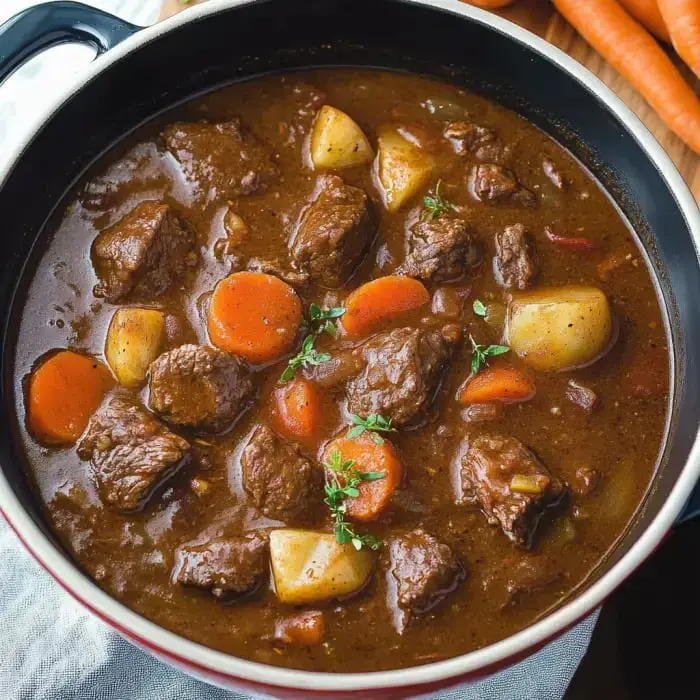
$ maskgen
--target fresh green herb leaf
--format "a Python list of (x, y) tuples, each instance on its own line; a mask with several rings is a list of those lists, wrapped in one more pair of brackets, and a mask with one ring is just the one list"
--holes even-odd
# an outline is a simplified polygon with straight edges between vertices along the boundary
[(323, 364), (331, 360), (331, 355), (328, 353), (320, 353), (314, 349), (315, 335), (309, 335), (303, 340), (301, 351), (294, 357), (288, 361), (288, 365), (281, 376), (280, 381), (284, 383), (292, 379), (295, 375), (298, 369)]
[(324, 489), (326, 496), (324, 501), (328, 506), (334, 518), (334, 532), (336, 540), (339, 544), (351, 543), (359, 551), (364, 545), (376, 551), (381, 545), (381, 541), (371, 535), (359, 535), (345, 519), (347, 508), (346, 499), (360, 496), (359, 484), (365, 481), (373, 481), (385, 478), (385, 472), (359, 472), (355, 467), (355, 460), (349, 459), (345, 460), (339, 450), (333, 450), (328, 461), (323, 463), (326, 468), (326, 482)]
[(341, 317), (347, 310), (343, 307), (334, 307), (327, 309), (322, 309), (317, 303), (311, 303), (309, 309), (309, 316), (311, 324), (320, 324), (318, 327), (319, 332), (325, 332), (333, 337), (337, 337), (338, 333), (338, 329), (333, 320)]
[(365, 420), (357, 415), (351, 413), (350, 418), (354, 426), (349, 430), (346, 437), (352, 439), (358, 437), (365, 432), (369, 432), (373, 441), (380, 446), (384, 444), (384, 439), (377, 433), (384, 432), (395, 432), (391, 425), (392, 421), (379, 414), (369, 414)]
[(423, 216), (427, 219), (434, 219), (443, 214), (448, 213), (454, 210), (454, 206), (442, 197), (440, 190), (443, 183), (442, 180), (438, 180), (432, 195), (424, 196), (424, 206), (425, 210)]
[(483, 366), (488, 366), (488, 357), (501, 355), (510, 351), (509, 347), (501, 345), (490, 345), (485, 347), (476, 343), (473, 337), (470, 334), (470, 339), (472, 347), (472, 353), (471, 370), (472, 374), (478, 373)]
[(473, 303), (473, 308), (474, 314), (484, 319), (487, 315), (487, 308), (479, 299), (475, 299)]

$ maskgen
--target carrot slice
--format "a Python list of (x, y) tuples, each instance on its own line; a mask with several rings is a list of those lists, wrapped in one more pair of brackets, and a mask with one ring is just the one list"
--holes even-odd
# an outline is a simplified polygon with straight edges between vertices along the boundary
[(470, 378), (458, 392), (458, 401), (464, 405), (484, 403), (495, 401), (505, 403), (526, 401), (534, 397), (536, 390), (535, 385), (528, 375), (513, 366), (487, 368)]
[(628, 13), (645, 27), (658, 38), (667, 43), (671, 41), (668, 29), (660, 10), (658, 0), (619, 0), (620, 3)]
[(325, 623), (323, 613), (317, 610), (310, 610), (289, 616), (277, 618), (275, 625), (275, 639), (281, 643), (303, 646), (316, 646), (323, 642), (325, 631)]
[(71, 444), (77, 440), (85, 429), (90, 418), (115, 381), (105, 366), (93, 358), (73, 351), (63, 350), (49, 357), (32, 372), (29, 382), (27, 416), (29, 430), (41, 442), (48, 445)]
[(346, 333), (351, 336), (360, 336), (369, 334), (385, 321), (421, 307), (430, 302), (430, 295), (422, 283), (410, 277), (395, 275), (378, 278), (363, 285), (350, 294), (345, 301), (346, 312), (342, 318), (341, 323)]
[(377, 444), (368, 432), (366, 432), (355, 438), (349, 439), (345, 436), (338, 437), (326, 445), (323, 461), (328, 462), (333, 452), (337, 450), (344, 460), (354, 460), (353, 468), (361, 473), (374, 472), (384, 472), (384, 478), (360, 483), (358, 497), (346, 499), (347, 514), (356, 520), (369, 521), (376, 519), (388, 506), (391, 495), (400, 484), (403, 476), (403, 466), (396, 450), (388, 440), (383, 439), (381, 444)]
[(559, 11), (599, 53), (641, 93), (665, 123), (696, 152), (700, 154), (700, 99), (683, 77), (666, 53), (645, 29), (625, 12), (615, 0), (553, 0), (554, 4)]
[(658, 0), (658, 5), (670, 35), (674, 47), (679, 55), (698, 77), (700, 77), (700, 3), (696, 0)]
[(292, 348), (300, 326), (302, 317), (302, 307), (300, 299), (292, 287), (276, 277), (264, 273), (250, 272), (239, 272), (229, 275), (217, 284), (211, 298), (208, 315), (208, 331), (212, 343), (223, 350), (236, 354), (254, 363), (263, 363), (278, 359), (284, 355)]
[(321, 422), (321, 399), (316, 385), (311, 381), (301, 378), (297, 378), (275, 390), (275, 400), (276, 406), (275, 421), (278, 431), (286, 437), (307, 441), (311, 440), (317, 435)]

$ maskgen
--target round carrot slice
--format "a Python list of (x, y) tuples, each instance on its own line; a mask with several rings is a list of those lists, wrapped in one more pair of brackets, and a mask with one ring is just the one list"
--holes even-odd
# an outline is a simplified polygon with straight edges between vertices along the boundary
[(321, 401), (319, 393), (314, 383), (302, 378), (297, 378), (275, 390), (276, 409), (275, 420), (279, 432), (287, 437), (307, 441), (313, 439), (319, 429), (321, 422)]
[(338, 437), (327, 444), (324, 450), (323, 462), (330, 462), (333, 451), (338, 451), (343, 460), (355, 460), (352, 468), (361, 473), (376, 472), (384, 472), (384, 478), (362, 482), (358, 485), (359, 495), (354, 498), (348, 498), (345, 502), (347, 506), (347, 514), (354, 519), (362, 521), (370, 521), (375, 519), (388, 507), (391, 495), (400, 484), (403, 477), (403, 467), (396, 449), (388, 440), (382, 438), (381, 444), (377, 444), (370, 434), (366, 432), (355, 438), (350, 439), (344, 436)]
[(394, 275), (378, 278), (363, 285), (349, 295), (345, 302), (346, 312), (342, 318), (341, 324), (348, 335), (357, 337), (371, 333), (385, 321), (417, 309), (430, 302), (430, 295), (425, 287), (420, 281), (404, 276)]
[(65, 350), (52, 355), (36, 368), (31, 374), (28, 389), (27, 421), (30, 432), (45, 445), (73, 444), (85, 429), (90, 418), (114, 382), (113, 378), (105, 366), (91, 357), (73, 351)]
[(250, 272), (239, 272), (230, 275), (219, 282), (212, 295), (208, 315), (208, 331), (212, 343), (221, 349), (238, 355), (256, 364), (273, 361), (285, 355), (293, 346), (302, 318), (302, 307), (300, 299), (292, 287), (276, 277), (264, 273)]
[(465, 404), (485, 403), (495, 401), (507, 403), (527, 401), (535, 396), (536, 390), (535, 384), (527, 374), (515, 367), (502, 366), (502, 367), (486, 368), (468, 380), (459, 392), (458, 399), (460, 403)]

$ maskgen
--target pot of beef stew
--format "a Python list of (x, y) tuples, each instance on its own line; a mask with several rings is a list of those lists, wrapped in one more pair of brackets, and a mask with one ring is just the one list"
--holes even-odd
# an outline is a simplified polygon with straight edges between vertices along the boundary
[(211, 3), (144, 30), (71, 2), (31, 10), (2, 28), (5, 76), (31, 52), (60, 40), (90, 41), (103, 53), (19, 149), (0, 191), (0, 218), (4, 225), (0, 302), (4, 312), (0, 504), (5, 517), (40, 563), (74, 596), (130, 640), (211, 683), (272, 695), (407, 697), (479, 678), (536, 650), (591, 611), (652, 552), (682, 512), (697, 478), (698, 373), (692, 351), (699, 337), (698, 208), (667, 156), (634, 116), (589, 73), (548, 44), (507, 22), (457, 2), (360, 1)]

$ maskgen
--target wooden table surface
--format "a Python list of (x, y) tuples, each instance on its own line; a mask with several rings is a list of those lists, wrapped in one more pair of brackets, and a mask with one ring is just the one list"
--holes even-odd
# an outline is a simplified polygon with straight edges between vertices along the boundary
[[(565, 51), (596, 74), (618, 94), (641, 118), (673, 159), (697, 199), (700, 203), (700, 157), (692, 151), (662, 123), (638, 92), (594, 51), (556, 11), (548, 0), (519, 0), (514, 5), (498, 12), (503, 16), (542, 36), (555, 45)], [(186, 6), (179, 0), (164, 0), (162, 15), (164, 17), (207, 0), (190, 0)], [(693, 83), (696, 89), (700, 91), (700, 82), (683, 66), (684, 73)]]

